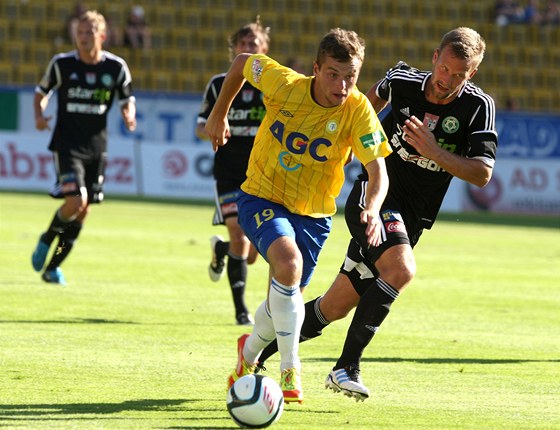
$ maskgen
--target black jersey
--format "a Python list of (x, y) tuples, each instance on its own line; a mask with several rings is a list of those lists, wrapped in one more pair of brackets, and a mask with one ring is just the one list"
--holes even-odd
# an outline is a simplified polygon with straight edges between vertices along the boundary
[(382, 123), (394, 151), (386, 159), (389, 181), (389, 195), (404, 206), (400, 210), (414, 218), (408, 221), (429, 229), (434, 222), (451, 180), (452, 176), (434, 161), (422, 156), (409, 144), (403, 138), (403, 128), (405, 120), (414, 115), (425, 123), (433, 133), (439, 145), (451, 152), (469, 158), (479, 159), (490, 166), (494, 166), (497, 144), (497, 134), (495, 128), (495, 105), (493, 99), (469, 80), (451, 103), (443, 105), (432, 104), (425, 99), (424, 90), (431, 72), (418, 70), (409, 66), (403, 62), (399, 62), (394, 68), (390, 69), (377, 88), (377, 95), (391, 104), (391, 110)]
[(102, 60), (96, 64), (87, 64), (81, 61), (77, 51), (56, 54), (50, 62), (44, 76), (35, 91), (49, 97), (53, 90), (57, 92), (58, 102), (56, 123), (49, 146), (50, 150), (81, 158), (96, 158), (107, 151), (107, 115), (115, 97), (118, 96), (121, 104), (133, 101), (130, 72), (126, 63), (122, 58), (107, 52), (103, 52)]
[[(242, 88), (233, 101), (228, 114), (231, 136), (226, 145), (219, 147), (215, 155), (213, 173), (216, 180), (223, 180), (234, 181), (240, 184), (245, 180), (249, 157), (258, 128), (265, 114), (265, 110), (262, 93), (246, 81)], [(223, 85), (225, 74), (220, 74), (212, 77), (208, 84), (204, 93), (202, 106), (197, 121), (199, 123), (205, 123), (209, 116)]]

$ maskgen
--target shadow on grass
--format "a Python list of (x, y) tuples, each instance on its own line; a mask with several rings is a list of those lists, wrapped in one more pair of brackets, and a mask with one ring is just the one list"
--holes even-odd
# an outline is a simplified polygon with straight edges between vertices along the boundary
[[(194, 421), (208, 421), (209, 419), (222, 420), (224, 416), (212, 418), (205, 417), (197, 418), (190, 417), (186, 418), (190, 425), (165, 427), (165, 430), (197, 430), (212, 429), (216, 430), (231, 429), (238, 429), (239, 427), (231, 421), (233, 425), (229, 426), (203, 426), (194, 424), (190, 424)], [(307, 417), (310, 414), (318, 414), (322, 416), (329, 414), (337, 415), (340, 413), (333, 411), (327, 411), (322, 408), (316, 409), (307, 408), (301, 405), (297, 405), (296, 408), (291, 408), (285, 407), (285, 411), (289, 409), (289, 414), (305, 414)], [(222, 412), (226, 409), (224, 407), (223, 411), (219, 408), (218, 412)], [(201, 410), (199, 409), (193, 410), (193, 412)], [(229, 417), (226, 411), (225, 416)], [(190, 410), (187, 406), (187, 412)]]
[[(378, 357), (376, 358), (362, 358), (361, 362), (380, 363), (391, 363), (412, 362), (424, 364), (501, 364), (524, 363), (559, 363), (560, 359), (543, 360), (533, 359), (495, 359), (473, 358), (419, 358), (387, 357)], [(338, 357), (334, 358), (315, 358), (307, 359), (304, 361), (315, 362), (336, 362)]]
[(235, 425), (232, 420), (232, 425), (230, 426), (218, 427), (220, 426), (181, 426), (165, 427), (166, 430), (214, 430), (239, 429), (239, 426)]
[[(189, 408), (187, 404), (201, 402), (196, 399), (140, 399), (126, 401), (118, 403), (100, 403), (20, 404), (0, 404), (0, 428), (5, 422), (20, 423), (37, 421), (70, 420), (116, 420), (120, 419), (127, 420), (145, 420), (149, 418), (119, 417), (109, 415), (116, 414), (123, 412), (172, 412), (185, 414), (184, 418), (187, 422), (195, 420), (206, 420), (210, 418), (198, 418), (189, 416), (189, 411), (201, 411), (200, 407), (196, 409)], [(185, 426), (167, 427), (171, 429), (229, 429), (238, 428), (232, 421), (232, 426), (218, 427), (214, 426)], [(225, 409), (212, 409), (212, 411), (222, 412), (221, 416), (214, 419), (222, 420), (228, 415)]]
[(4, 323), (25, 324), (124, 324), (126, 325), (141, 324), (136, 322), (130, 321), (112, 320), (92, 318), (75, 318), (73, 319), (49, 320), (0, 320), (0, 324)]
[(27, 418), (56, 415), (97, 414), (110, 414), (128, 411), (171, 411), (184, 410), (184, 407), (179, 408), (178, 406), (190, 400), (187, 399), (142, 399), (138, 400), (131, 400), (118, 403), (77, 403), (59, 404), (55, 403), (51, 404), (0, 404), (0, 419), (4, 419), (7, 417), (23, 417)]

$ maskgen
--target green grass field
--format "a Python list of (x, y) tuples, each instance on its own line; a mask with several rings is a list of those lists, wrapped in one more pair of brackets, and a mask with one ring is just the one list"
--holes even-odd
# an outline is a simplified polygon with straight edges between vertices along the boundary
[[(233, 307), (227, 282), (211, 283), (208, 278), (209, 236), (226, 230), (210, 226), (212, 206), (176, 203), (109, 199), (94, 209), (72, 254), (63, 266), (69, 285), (65, 287), (43, 283), (31, 267), (30, 256), (40, 232), (45, 229), (59, 203), (44, 195), (1, 192), (0, 201), (0, 428), (25, 429), (236, 429), (225, 408), (225, 382), (236, 361), (236, 338), (247, 330), (234, 324)], [(362, 377), (374, 395), (362, 404), (323, 388), (324, 380), (339, 354), (350, 318), (332, 324), (320, 338), (301, 346), (305, 403), (287, 406), (275, 429), (560, 429), (560, 220), (508, 217), (500, 224), (496, 216), (446, 215), (424, 236), (416, 250), (418, 277), (393, 306), (391, 314), (364, 355)], [(349, 236), (342, 217), (337, 217), (306, 298), (310, 299), (324, 292), (337, 273)], [(247, 296), (252, 312), (265, 296), (267, 267), (262, 259), (250, 268)], [(267, 375), (279, 379), (277, 357), (269, 359)]]

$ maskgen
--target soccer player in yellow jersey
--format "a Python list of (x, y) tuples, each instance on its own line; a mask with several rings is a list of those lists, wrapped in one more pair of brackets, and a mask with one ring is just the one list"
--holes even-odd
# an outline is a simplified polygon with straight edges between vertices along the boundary
[(227, 143), (230, 134), (227, 114), (234, 98), (246, 80), (263, 92), (266, 114), (257, 133), (249, 161), (247, 176), (237, 201), (239, 222), (247, 236), (267, 261), (270, 267), (267, 299), (256, 309), (254, 331), (238, 338), (238, 364), (228, 380), (229, 387), (241, 376), (254, 372), (260, 353), (276, 337), (281, 357), (281, 384), (285, 402), (302, 402), (301, 365), (298, 353), (298, 340), (305, 312), (302, 291), (309, 283), (321, 249), (330, 231), (331, 217), (336, 211), (335, 200), (344, 182), (344, 165), (353, 153), (370, 174), (361, 219), (367, 226), (368, 243), (372, 246), (379, 245), (381, 226), (378, 217), (381, 204), (387, 192), (388, 182), (384, 158), (392, 151), (370, 101), (355, 87), (364, 60), (365, 42), (355, 32), (336, 28), (325, 34), (319, 45), (312, 76), (306, 77), (262, 54), (240, 54), (234, 60), (225, 78), (222, 89), (206, 124), (206, 129), (215, 149)]

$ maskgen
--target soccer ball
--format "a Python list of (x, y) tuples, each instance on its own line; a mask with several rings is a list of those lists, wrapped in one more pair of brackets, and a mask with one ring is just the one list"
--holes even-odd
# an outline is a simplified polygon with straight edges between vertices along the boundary
[(279, 385), (271, 378), (266, 376), (250, 374), (242, 377), (237, 380), (228, 391), (227, 396), (227, 408), (229, 413), (233, 419), (240, 427), (249, 428), (264, 428), (269, 426), (278, 420), (283, 412), (284, 404), (283, 393)]

